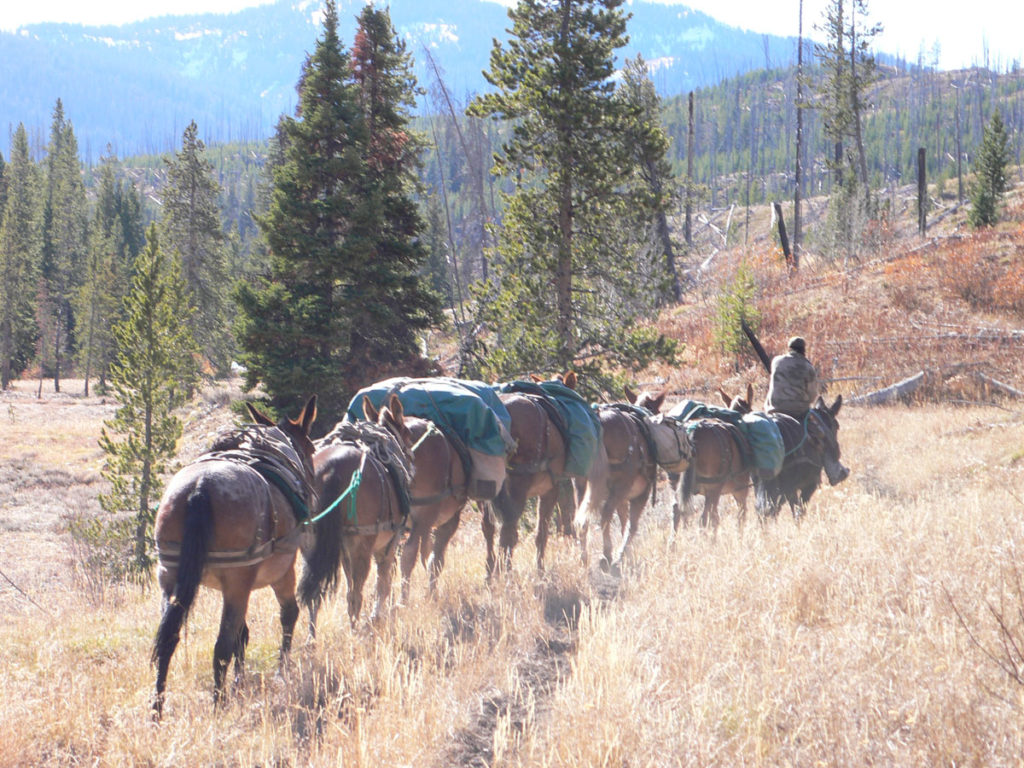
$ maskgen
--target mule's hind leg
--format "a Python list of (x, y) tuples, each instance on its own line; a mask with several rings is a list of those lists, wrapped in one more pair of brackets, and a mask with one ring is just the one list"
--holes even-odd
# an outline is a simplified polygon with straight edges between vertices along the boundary
[(362, 602), (362, 592), (371, 567), (371, 555), (369, 551), (375, 536), (370, 536), (371, 543), (367, 544), (362, 541), (362, 536), (349, 553), (347, 575), (348, 586), (347, 603), (347, 609), (351, 624), (355, 625), (361, 612)]
[(535, 541), (536, 545), (536, 562), (538, 571), (543, 573), (544, 567), (543, 562), (548, 538), (550, 525), (554, 509), (559, 497), (559, 489), (557, 483), (554, 488), (539, 498), (538, 509), (538, 523)]
[(272, 586), (280, 607), (280, 620), (282, 628), (282, 640), (280, 650), (279, 660), (283, 661), (289, 652), (293, 640), (294, 630), (299, 614), (299, 610), (296, 598), (296, 578), (294, 564), (282, 578)]
[[(612, 564), (612, 572), (618, 575), (621, 571), (621, 565), (626, 556), (633, 538), (637, 532), (640, 517), (647, 502), (647, 493), (628, 502), (628, 520), (623, 529), (621, 542)], [(620, 505), (620, 516), (623, 509)]]
[(370, 619), (372, 623), (379, 620), (386, 608), (391, 596), (392, 581), (396, 563), (396, 552), (400, 538), (397, 532), (384, 548), (375, 553), (377, 576), (376, 597)]
[(480, 504), (481, 516), (481, 529), (484, 537), (486, 553), (485, 560), (485, 571), (487, 580), (490, 580), (493, 575), (496, 564), (495, 560), (494, 545), (494, 538), (496, 531), (494, 517), (496, 513), (492, 502), (488, 502)]
[(427, 539), (421, 522), (415, 521), (410, 532), (403, 545), (400, 558), (401, 578), (401, 600), (403, 604), (407, 602), (410, 588), (411, 577), (422, 542)]
[(248, 578), (249, 583), (244, 590), (225, 590), (220, 627), (214, 649), (213, 667), (214, 679), (214, 702), (218, 704), (223, 695), (224, 681), (231, 658), (235, 659), (235, 681), (239, 680), (244, 671), (244, 663), (245, 647), (248, 641), (248, 631), (246, 619), (249, 591), (252, 579)]
[(429, 576), (429, 593), (433, 594), (436, 588), (436, 584), (445, 562), (446, 549), (460, 522), (462, 509), (460, 507), (449, 520), (435, 529), (433, 536), (433, 548), (426, 565)]

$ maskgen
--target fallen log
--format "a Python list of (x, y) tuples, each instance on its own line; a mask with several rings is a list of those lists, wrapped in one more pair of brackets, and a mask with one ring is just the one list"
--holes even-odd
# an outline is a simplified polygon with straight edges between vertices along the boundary
[(926, 381), (927, 375), (925, 371), (920, 372), (908, 378), (887, 387), (862, 395), (850, 398), (849, 403), (859, 405), (877, 405), (890, 403), (899, 400), (906, 400)]
[(1024, 398), (1024, 392), (979, 372), (974, 372), (977, 379), (981, 381), (984, 386), (1008, 397), (1017, 398)]

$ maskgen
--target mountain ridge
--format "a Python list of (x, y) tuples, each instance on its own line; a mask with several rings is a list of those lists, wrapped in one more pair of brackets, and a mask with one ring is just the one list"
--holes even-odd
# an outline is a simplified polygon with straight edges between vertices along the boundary
[[(194, 118), (206, 143), (261, 141), (270, 135), (279, 115), (294, 110), (295, 88), (305, 56), (313, 47), (319, 31), (319, 0), (280, 0), (233, 13), (164, 16), (118, 26), (50, 23), (28, 25), (12, 33), (0, 33), (0, 123), (11, 132), (18, 123), (25, 123), (37, 155), (46, 145), (53, 108), (59, 97), (76, 132), (83, 160), (95, 163), (109, 144), (117, 155), (156, 154), (176, 149), (185, 126)], [(630, 43), (619, 52), (619, 65), (640, 53), (650, 64), (655, 85), (664, 96), (683, 93), (750, 69), (795, 60), (796, 39), (763, 35), (731, 27), (687, 7), (637, 0), (628, 6)], [(430, 87), (422, 49), (429, 47), (450, 91), (460, 102), (487, 87), (482, 73), (488, 64), (493, 39), (505, 40), (509, 24), (506, 8), (490, 0), (456, 3), (439, 0), (391, 0), (391, 20), (413, 56), (420, 85)], [(342, 43), (350, 43), (361, 0), (339, 0)]]

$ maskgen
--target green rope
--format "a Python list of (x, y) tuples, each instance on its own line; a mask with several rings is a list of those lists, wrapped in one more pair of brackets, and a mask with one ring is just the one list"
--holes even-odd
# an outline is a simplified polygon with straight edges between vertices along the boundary
[(356, 522), (356, 502), (358, 489), (361, 483), (362, 475), (362, 468), (360, 467), (354, 471), (348, 488), (328, 506), (316, 516), (306, 521), (306, 524), (311, 524), (320, 520), (337, 508), (346, 498), (349, 498), (349, 506), (347, 516), (350, 522)]

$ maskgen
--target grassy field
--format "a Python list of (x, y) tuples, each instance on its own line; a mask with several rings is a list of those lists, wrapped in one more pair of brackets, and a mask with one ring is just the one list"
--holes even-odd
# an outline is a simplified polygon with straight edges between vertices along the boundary
[[(217, 594), (203, 590), (172, 664), (163, 722), (152, 724), (149, 707), (154, 674), (148, 659), (161, 601), (155, 590), (113, 585), (98, 589), (66, 528), (73, 516), (96, 513), (101, 456), (94, 440), (113, 407), (99, 398), (42, 393), (27, 384), (0, 396), (0, 733), (0, 766), (144, 765), (295, 766), (711, 766), (1020, 765), (1024, 758), (1024, 687), (1000, 667), (1024, 664), (1016, 643), (1024, 644), (1023, 601), (1015, 575), (1024, 536), (1024, 413), (996, 407), (843, 408), (840, 437), (851, 479), (818, 495), (800, 526), (787, 514), (762, 527), (752, 515), (741, 529), (729, 500), (717, 536), (691, 527), (672, 534), (666, 485), (643, 519), (633, 561), (619, 581), (583, 570), (575, 543), (562, 538), (549, 547), (547, 574), (534, 572), (532, 540), (523, 539), (510, 579), (486, 584), (478, 513), (470, 511), (452, 546), (437, 596), (426, 598), (424, 571), (416, 570), (411, 599), (376, 626), (349, 627), (341, 594), (324, 606), (315, 643), (302, 620), (293, 655), (279, 671), (277, 606), (268, 589), (253, 595), (247, 672), (220, 709), (213, 709), (211, 660), (220, 607)], [(230, 420), (227, 392), (209, 392), (188, 412), (183, 457), (195, 455), (215, 429)]]

